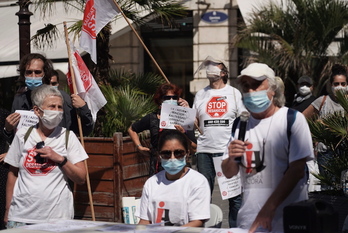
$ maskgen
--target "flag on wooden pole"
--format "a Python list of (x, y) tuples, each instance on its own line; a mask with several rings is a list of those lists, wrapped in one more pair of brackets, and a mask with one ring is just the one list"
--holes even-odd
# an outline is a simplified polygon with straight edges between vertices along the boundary
[(98, 34), (104, 26), (112, 20), (116, 15), (120, 14), (120, 12), (113, 1), (114, 0), (87, 0), (85, 7), (84, 14), (83, 24), (80, 39), (80, 47), (91, 55), (91, 60), (97, 65), (97, 55), (96, 42), (96, 38)]
[[(87, 104), (91, 112), (94, 122), (96, 121), (97, 113), (107, 102), (103, 94), (99, 88), (92, 75), (85, 64), (78, 51), (74, 50), (72, 53), (72, 67), (74, 71), (77, 93)], [(67, 75), (67, 79), (68, 83), (71, 93), (74, 93), (72, 83), (72, 78), (70, 72), (70, 66)]]

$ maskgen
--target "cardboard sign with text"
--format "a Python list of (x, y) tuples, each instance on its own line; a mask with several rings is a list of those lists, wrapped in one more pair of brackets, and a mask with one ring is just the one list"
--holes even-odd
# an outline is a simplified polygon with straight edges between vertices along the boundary
[(196, 115), (196, 111), (195, 109), (178, 106), (163, 103), (161, 109), (160, 128), (167, 129), (175, 129), (174, 125), (180, 125), (186, 130), (193, 130), (194, 128), (194, 123)]
[(238, 175), (228, 179), (223, 175), (221, 167), (222, 159), (221, 155), (220, 157), (215, 157), (213, 158), (215, 171), (216, 171), (216, 175), (221, 195), (223, 200), (225, 200), (236, 196), (240, 194), (241, 194), (241, 185), (240, 176), (239, 172)]
[(29, 127), (34, 125), (38, 123), (39, 122), (39, 118), (37, 117), (33, 111), (23, 110), (16, 110), (15, 112), (20, 114), (21, 115), (20, 120), (17, 126), (17, 130), (23, 127)]

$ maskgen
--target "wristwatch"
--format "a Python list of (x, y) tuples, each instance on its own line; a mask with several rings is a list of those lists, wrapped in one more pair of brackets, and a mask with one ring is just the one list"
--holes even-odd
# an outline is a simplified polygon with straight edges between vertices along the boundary
[(68, 161), (66, 157), (64, 157), (64, 160), (60, 163), (58, 163), (58, 165), (60, 168), (64, 166), (67, 162)]

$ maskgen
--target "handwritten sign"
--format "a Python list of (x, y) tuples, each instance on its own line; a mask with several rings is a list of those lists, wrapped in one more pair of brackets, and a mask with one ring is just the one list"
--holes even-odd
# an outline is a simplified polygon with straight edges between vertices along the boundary
[(175, 129), (174, 125), (180, 125), (186, 130), (193, 130), (196, 113), (195, 109), (178, 106), (163, 103), (161, 109), (160, 128), (167, 129)]
[(231, 178), (227, 178), (223, 175), (221, 165), (222, 161), (222, 157), (221, 156), (219, 157), (215, 157), (213, 158), (214, 166), (219, 187), (222, 198), (224, 200), (234, 197), (240, 194), (241, 194), (241, 184), (239, 172), (238, 175)]
[(15, 112), (20, 114), (21, 115), (19, 123), (17, 127), (17, 130), (23, 127), (29, 127), (34, 125), (38, 123), (39, 122), (39, 118), (37, 117), (33, 111), (21, 110), (16, 110)]

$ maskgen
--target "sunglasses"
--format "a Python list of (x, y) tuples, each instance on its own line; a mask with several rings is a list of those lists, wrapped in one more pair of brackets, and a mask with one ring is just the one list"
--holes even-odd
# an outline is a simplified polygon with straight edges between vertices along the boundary
[(25, 70), (25, 74), (28, 75), (32, 75), (30, 74), (34, 73), (38, 75), (43, 73), (43, 71), (41, 70)]
[(185, 157), (186, 153), (186, 152), (187, 151), (178, 149), (173, 151), (169, 150), (164, 150), (159, 152), (160, 157), (163, 159), (167, 159), (167, 160), (171, 158), (173, 153), (176, 159), (180, 159), (184, 157)]
[(172, 95), (174, 96), (165, 95), (167, 96), (163, 96), (162, 99), (165, 100), (169, 100), (173, 99), (174, 100), (178, 100), (179, 99), (177, 95)]
[(343, 87), (347, 85), (347, 83), (345, 82), (334, 82), (333, 85), (335, 86), (339, 86), (339, 85), (343, 86)]

